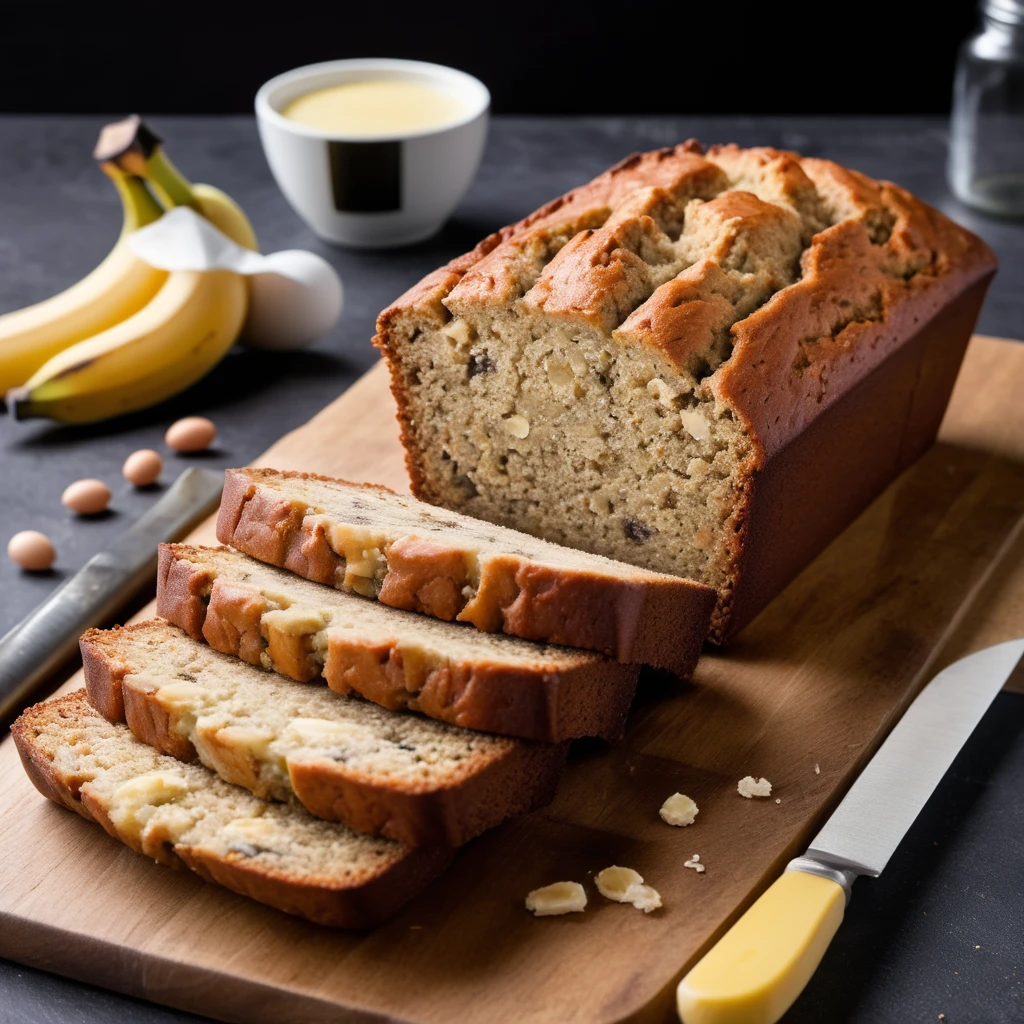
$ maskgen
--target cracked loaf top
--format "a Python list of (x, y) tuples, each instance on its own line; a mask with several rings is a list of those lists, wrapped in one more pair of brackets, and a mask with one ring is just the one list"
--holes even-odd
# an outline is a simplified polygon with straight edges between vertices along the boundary
[[(900, 187), (826, 161), (767, 148), (702, 147), (692, 140), (674, 147), (633, 155), (590, 182), (483, 240), (475, 249), (425, 278), (380, 315), (376, 343), (387, 352), (429, 322), (443, 324), (459, 317), (474, 332), (501, 311), (516, 308), (519, 318), (639, 349), (673, 378), (673, 397), (689, 389), (700, 399), (728, 407), (755, 440), (760, 462), (800, 432), (814, 416), (886, 358), (890, 351), (957, 294), (995, 268), (995, 256), (981, 240)], [(487, 357), (478, 357), (477, 372), (488, 371)]]

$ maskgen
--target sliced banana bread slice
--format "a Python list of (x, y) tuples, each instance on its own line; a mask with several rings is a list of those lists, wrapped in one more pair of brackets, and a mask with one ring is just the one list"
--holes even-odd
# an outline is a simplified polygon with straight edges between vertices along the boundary
[(300, 686), (213, 650), (166, 622), (155, 620), (127, 627), (88, 631), (80, 640), (88, 690), (93, 705), (114, 720), (124, 719), (138, 739), (184, 761), (198, 760), (226, 781), (240, 785), (262, 798), (283, 801), (296, 797), (313, 815), (414, 845), (436, 843), (459, 845), (510, 816), (540, 807), (553, 797), (568, 746), (509, 739), (466, 730), (413, 715), (393, 713), (358, 698), (342, 696), (321, 686)]
[(480, 630), (600, 651), (621, 661), (651, 664), (688, 678), (695, 666), (715, 602), (715, 593), (703, 585), (561, 546), (427, 504), (380, 487), (303, 474), (251, 468), (227, 470), (217, 529), (218, 539), (265, 562), (287, 568), (307, 578), (405, 609), (444, 619), (470, 622)]
[(323, 821), (294, 805), (267, 802), (225, 782), (205, 768), (181, 763), (137, 740), (126, 726), (108, 722), (91, 706), (83, 690), (28, 708), (12, 727), (12, 734), (29, 778), (44, 796), (103, 826), (107, 832), (135, 850), (171, 867), (187, 867), (204, 878), (278, 909), (326, 925), (364, 929), (386, 919), (443, 869), (451, 853), (443, 847), (413, 847), (351, 831), (342, 825)]
[(537, 644), (508, 636), (480, 634), (470, 627), (397, 610), (310, 582), (230, 550), (162, 544), (158, 576), (157, 612), (218, 650), (306, 682), (322, 674), (331, 688), (342, 693), (356, 692), (392, 710), (409, 708), (450, 723), (487, 732), (553, 742), (581, 736), (619, 737), (635, 689), (638, 667), (619, 664), (593, 652)]

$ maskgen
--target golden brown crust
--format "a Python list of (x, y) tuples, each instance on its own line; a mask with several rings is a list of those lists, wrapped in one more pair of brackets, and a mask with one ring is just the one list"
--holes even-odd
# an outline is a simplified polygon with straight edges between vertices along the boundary
[(365, 822), (368, 827), (357, 829), (397, 839), (410, 845), (438, 844), (457, 847), (508, 818), (544, 807), (553, 799), (563, 768), (567, 750), (566, 744), (519, 743), (502, 759), (493, 761), (481, 770), (465, 773), (458, 783), (450, 787), (421, 792), (390, 790), (385, 801), (380, 799), (371, 779), (364, 785), (324, 786), (322, 764), (311, 760), (298, 761), (290, 766), (291, 783), (299, 800), (313, 815), (329, 820)]
[[(417, 612), (447, 621), (453, 621), (465, 607), (464, 589), (470, 584), (470, 574), (464, 552), (454, 547), (441, 545), (430, 539), (408, 536), (395, 539), (387, 550), (387, 574), (382, 582), (378, 597), (381, 603), (400, 609)], [(483, 625), (474, 623), (480, 629), (491, 632), (500, 630), (500, 623)]]
[(352, 887), (340, 888), (330, 886), (328, 880), (297, 880), (282, 872), (274, 872), (261, 865), (252, 865), (244, 858), (219, 855), (207, 849), (178, 844), (174, 851), (184, 865), (204, 879), (287, 913), (305, 918), (318, 924), (349, 929), (368, 929), (389, 918), (439, 874), (452, 858), (449, 850), (442, 846), (422, 846), (411, 849), (403, 859)]
[(615, 337), (660, 350), (672, 366), (697, 375), (715, 336), (729, 330), (735, 315), (735, 307), (740, 298), (739, 284), (712, 259), (701, 259), (664, 284), (645, 302), (630, 313), (617, 329)]
[(671, 579), (622, 580), (581, 570), (570, 572), (512, 555), (491, 556), (479, 562), (479, 582), (473, 598), (466, 600), (463, 591), (469, 581), (464, 550), (421, 538), (407, 537), (396, 540), (387, 551), (388, 569), (379, 600), (394, 607), (471, 623), (484, 632), (502, 632), (522, 638), (599, 651), (612, 655), (621, 651), (675, 651), (675, 656), (666, 667), (684, 679), (693, 673), (714, 599), (712, 591), (679, 587)]
[(305, 507), (267, 489), (261, 489), (245, 473), (227, 469), (216, 528), (218, 540), (271, 564), (286, 568), (307, 579), (334, 586), (340, 559), (331, 549), (321, 527), (304, 529)]
[[(746, 499), (751, 511), (744, 519), (738, 564), (743, 583), (719, 625), (725, 638), (743, 627), (818, 552), (897, 476), (927, 450), (934, 438), (988, 283), (982, 278), (914, 334), (909, 341), (808, 425), (807, 429), (771, 459), (749, 485), (754, 494)], [(837, 465), (845, 475), (840, 487), (836, 479)], [(784, 528), (798, 522), (800, 529)]]
[(582, 571), (570, 573), (510, 555), (488, 559), (484, 564), (478, 591), (472, 602), (464, 607), (458, 619), (472, 622), (482, 629), (499, 628), (518, 637), (607, 651), (675, 651), (675, 658), (648, 662), (668, 669), (685, 680), (694, 672), (715, 598), (709, 588), (678, 587), (670, 578), (629, 582)]
[[(110, 671), (104, 673), (100, 668), (105, 650), (99, 644), (87, 643), (98, 653), (93, 662), (93, 670), (86, 676), (87, 690), (92, 701), (93, 695), (106, 691), (119, 690), (124, 708), (123, 718), (107, 720), (125, 722), (136, 737), (150, 746), (187, 763), (199, 763), (199, 758), (192, 742), (175, 730), (172, 717), (168, 710), (152, 697), (152, 692), (140, 687), (123, 685), (123, 680)], [(83, 639), (83, 648), (87, 642)]]
[(370, 645), (332, 634), (323, 673), (330, 688), (341, 693), (355, 692), (391, 710), (411, 709), (460, 727), (552, 743), (583, 736), (619, 739), (636, 686), (638, 667), (585, 659), (572, 669), (539, 666), (537, 671), (526, 672), (484, 659), (474, 664), (452, 662), (433, 669), (407, 663), (396, 641)]
[[(332, 878), (297, 878), (286, 870), (275, 870), (264, 863), (254, 864), (241, 857), (221, 856), (209, 850), (179, 843), (162, 845), (148, 852), (168, 867), (188, 867), (203, 878), (278, 909), (329, 926), (363, 929), (384, 921), (443, 870), (452, 853), (443, 846), (427, 846), (411, 849), (385, 869), (374, 873), (354, 873), (343, 888)], [(103, 801), (90, 788), (89, 782), (63, 774), (36, 741), (38, 722), (56, 715), (87, 726), (89, 718), (97, 715), (81, 690), (27, 709), (12, 727), (12, 736), (31, 781), (45, 797), (101, 825), (110, 835), (140, 853), (138, 841), (115, 826)]]
[[(90, 700), (93, 706), (101, 716), (112, 722), (124, 721), (125, 713), (121, 682), (128, 666), (108, 656), (106, 652), (84, 641), (93, 634), (94, 630), (87, 630), (80, 639), (79, 646), (83, 661), (83, 671)], [(105, 678), (109, 676), (117, 685), (102, 686), (90, 691), (88, 682), (90, 678)]]
[[(883, 360), (946, 303), (995, 268), (994, 256), (982, 241), (907, 192), (886, 182), (877, 183), (823, 160), (812, 163), (813, 182), (796, 154), (722, 146), (709, 149), (708, 160), (721, 162), (735, 183), (738, 175), (753, 176), (777, 188), (777, 202), (766, 202), (736, 186), (686, 214), (714, 220), (720, 229), (717, 247), (708, 253), (724, 265), (738, 230), (743, 237), (781, 230), (799, 209), (806, 223), (822, 227), (803, 249), (799, 281), (774, 280), (771, 298), (732, 327), (733, 353), (706, 382), (710, 390), (739, 414), (769, 457), (805, 428), (806, 424)], [(705, 280), (711, 269), (697, 265), (651, 291), (650, 271), (669, 256), (650, 251), (663, 233), (649, 216), (614, 217), (596, 230), (579, 230), (545, 267), (526, 297), (527, 305), (550, 315), (610, 331), (624, 324), (616, 339), (655, 349), (679, 369), (691, 370), (693, 350), (709, 348), (701, 319), (711, 313), (707, 303), (728, 286)], [(529, 243), (518, 232), (466, 274), (444, 302), (462, 314), (493, 300), (502, 305), (515, 297), (515, 288), (495, 279), (492, 265), (499, 254)], [(832, 213), (838, 220), (828, 227), (815, 188), (844, 198), (847, 207)], [(467, 294), (468, 281), (489, 281), (493, 295)], [(658, 184), (655, 174), (642, 184)], [(732, 315), (719, 324), (729, 328)]]
[(709, 385), (718, 399), (729, 403), (743, 417), (769, 458), (802, 432), (813, 419), (867, 375), (959, 295), (995, 270), (995, 257), (981, 240), (900, 188), (882, 182), (880, 190), (884, 206), (896, 219), (884, 246), (873, 242), (862, 222), (845, 220), (819, 233), (802, 257), (802, 279), (777, 293), (765, 305), (735, 326), (733, 355), (712, 378)]
[[(175, 624), (186, 631), (193, 639), (201, 639), (208, 598), (213, 579), (212, 574), (203, 574), (195, 571), (194, 567), (183, 564), (176, 558), (171, 545), (159, 544), (158, 549), (158, 564), (156, 610), (160, 617), (170, 620), (169, 610), (173, 608)], [(104, 716), (113, 721), (121, 720), (122, 716), (118, 714), (107, 715), (96, 705)]]
[(695, 152), (691, 142), (678, 146), (630, 156), (586, 185), (566, 194), (511, 229), (507, 237), (489, 253), (464, 271), (459, 281), (446, 298), (445, 304), (449, 309), (460, 311), (478, 305), (501, 305), (522, 294), (532, 280), (523, 281), (521, 253), (535, 249), (538, 256), (551, 256), (551, 248), (581, 233), (599, 227), (640, 188), (658, 188), (679, 200), (695, 197), (710, 198), (727, 183), (720, 169)]
[(683, 189), (695, 195), (711, 194), (722, 185), (721, 171), (700, 157), (701, 147), (692, 139), (679, 145), (627, 157), (589, 183), (549, 202), (523, 219), (486, 237), (472, 250), (433, 272), (404, 293), (378, 316), (376, 344), (385, 345), (387, 333), (412, 312), (426, 314), (440, 322), (446, 322), (451, 316), (442, 302), (469, 275), (465, 291), (484, 289), (489, 295), (499, 287), (498, 280), (506, 289), (512, 286), (506, 281), (509, 253), (529, 239), (536, 240), (583, 229), (593, 222), (602, 220), (641, 187), (661, 187), (673, 193)]
[[(314, 816), (341, 822), (356, 831), (381, 835), (410, 845), (437, 844), (458, 846), (509, 817), (543, 806), (552, 799), (568, 752), (565, 744), (510, 741), (503, 756), (468, 754), (447, 784), (433, 787), (410, 780), (404, 789), (394, 778), (372, 776), (327, 758), (289, 761), (288, 770), (295, 796)], [(143, 678), (122, 685), (130, 666), (116, 656), (118, 631), (89, 630), (80, 644), (90, 654), (86, 682), (91, 701), (98, 697), (109, 706), (119, 703), (124, 709), (123, 716), (107, 720), (126, 722), (137, 739), (190, 764), (199, 761), (195, 746), (176, 731), (172, 717)], [(231, 765), (230, 781), (265, 797), (265, 783), (260, 779), (259, 766), (230, 747), (218, 750), (217, 765)], [(203, 742), (211, 746), (219, 743), (215, 734), (204, 734)], [(121, 629), (147, 629), (146, 622)]]
[[(317, 678), (319, 674), (300, 638), (287, 635), (278, 630), (268, 630), (265, 637), (261, 628), (262, 615), (267, 609), (266, 600), (251, 588), (223, 579), (211, 579), (209, 597), (202, 626), (202, 638), (215, 650), (227, 652), (256, 667), (262, 667), (264, 650), (282, 673), (301, 682), (308, 682)], [(178, 624), (177, 611), (168, 605), (165, 618)]]
[[(412, 535), (394, 538), (383, 552), (388, 569), (377, 596), (383, 604), (448, 620), (468, 621), (481, 630), (600, 652), (622, 663), (652, 664), (686, 678), (692, 673), (715, 601), (714, 591), (694, 582), (621, 565), (605, 574), (582, 569), (554, 568), (521, 557), (480, 553), (478, 593), (467, 598), (467, 550), (454, 541), (450, 545)], [(344, 560), (330, 548), (321, 518), (309, 515), (310, 507), (300, 499), (260, 485), (263, 478), (328, 479), (309, 475), (258, 469), (228, 469), (217, 526), (218, 539), (266, 563), (286, 568), (312, 581), (336, 586)]]

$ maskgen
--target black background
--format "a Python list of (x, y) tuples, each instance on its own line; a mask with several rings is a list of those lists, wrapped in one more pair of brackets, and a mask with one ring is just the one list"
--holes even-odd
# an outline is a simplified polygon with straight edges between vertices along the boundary
[(472, 2), (387, 0), (291, 0), (287, 2), (140, 2), (130, 6), (24, 0), (0, 13), (0, 113), (248, 113), (258, 86), (272, 75), (311, 62), (356, 56), (388, 56), (429, 60), (456, 66), (480, 77), (491, 89), (496, 113), (574, 114), (945, 113), (949, 108), (956, 48), (978, 23), (975, 0), (859, 2), (700, 2), (646, 3), (622, 0), (614, 4), (525, 0), (476, 0)]

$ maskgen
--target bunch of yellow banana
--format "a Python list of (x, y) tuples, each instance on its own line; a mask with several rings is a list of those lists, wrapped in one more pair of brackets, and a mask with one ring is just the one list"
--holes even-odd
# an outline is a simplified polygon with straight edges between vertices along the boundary
[(127, 239), (131, 232), (159, 218), (167, 207), (189, 205), (241, 245), (257, 249), (256, 238), (244, 213), (230, 197), (212, 186), (191, 184), (172, 165), (155, 135), (136, 117), (104, 128), (94, 155), (118, 188), (124, 211), (123, 230), (109, 255), (92, 273), (58, 296), (0, 318), (0, 388), (16, 418), (46, 417), (70, 423), (90, 422), (142, 409), (170, 397), (200, 379), (225, 355), (242, 330), (248, 301), (247, 279), (228, 271), (162, 271), (151, 267), (133, 254)]

